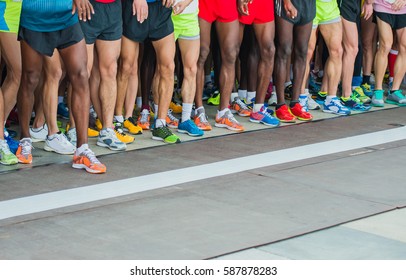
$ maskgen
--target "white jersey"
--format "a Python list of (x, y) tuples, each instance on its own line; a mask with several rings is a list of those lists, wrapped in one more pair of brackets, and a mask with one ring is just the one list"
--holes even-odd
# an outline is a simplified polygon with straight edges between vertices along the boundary
[[(185, 9), (182, 13), (183, 14), (193, 14), (197, 12), (198, 10), (198, 0), (192, 0), (192, 1)], [(175, 4), (179, 2), (183, 1), (185, 0), (176, 0), (175, 3)]]

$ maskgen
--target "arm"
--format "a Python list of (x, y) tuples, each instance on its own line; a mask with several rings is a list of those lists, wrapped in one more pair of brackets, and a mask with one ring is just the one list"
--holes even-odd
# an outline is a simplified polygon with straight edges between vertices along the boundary
[(94, 10), (92, 5), (91, 4), (88, 0), (73, 0), (72, 9), (72, 13), (73, 15), (76, 11), (77, 9), (79, 20), (87, 21), (85, 20), (88, 20), (86, 19), (91, 20), (91, 14), (94, 14)]
[(361, 14), (362, 16), (363, 14), (364, 19), (367, 20), (372, 16), (373, 12), (373, 6), (374, 0), (365, 0), (365, 1), (362, 7)]
[(252, 3), (252, 1), (248, 0), (237, 0), (237, 6), (238, 10), (241, 15), (249, 15), (249, 11), (248, 6), (249, 3)]
[(395, 11), (399, 11), (400, 10), (406, 6), (406, 0), (396, 0), (392, 5), (392, 9)]
[(286, 12), (287, 16), (293, 19), (297, 17), (297, 10), (292, 3), (291, 0), (284, 0), (284, 8)]
[(173, 6), (173, 13), (176, 15), (181, 14), (187, 6), (188, 6), (195, 0), (183, 0), (177, 3)]
[(136, 14), (138, 22), (142, 23), (144, 20), (148, 18), (148, 5), (146, 1), (147, 0), (134, 0), (133, 3), (133, 13), (134, 17)]

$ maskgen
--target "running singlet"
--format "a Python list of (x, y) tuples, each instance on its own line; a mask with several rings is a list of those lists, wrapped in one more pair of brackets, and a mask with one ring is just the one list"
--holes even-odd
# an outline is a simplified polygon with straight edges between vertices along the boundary
[(22, 4), (22, 0), (15, 0), (11, 1), (7, 0), (0, 0), (0, 32), (6, 32), (17, 33), (18, 31)]
[[(194, 14), (198, 12), (198, 0), (192, 0), (192, 2), (186, 7), (182, 13), (183, 14)], [(178, 3), (179, 2), (184, 1), (182, 0), (175, 0), (175, 4), (174, 5)]]
[(72, 15), (72, 0), (24, 0), (23, 2), (21, 16), (21, 26), (30, 30), (40, 32), (50, 32), (62, 30), (73, 25), (78, 22), (78, 18), (77, 14)]
[(406, 6), (405, 6), (401, 9), (398, 11), (396, 11), (392, 10), (392, 4), (396, 1), (392, 0), (375, 0), (374, 3), (374, 9), (375, 11), (389, 14), (396, 14), (401, 15), (406, 14)]

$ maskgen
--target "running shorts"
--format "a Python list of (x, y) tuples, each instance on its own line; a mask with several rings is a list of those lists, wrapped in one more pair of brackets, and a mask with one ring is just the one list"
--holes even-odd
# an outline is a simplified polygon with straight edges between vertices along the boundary
[(133, 16), (133, 10), (132, 8), (133, 0), (123, 0), (123, 35), (127, 38), (135, 42), (143, 43), (147, 38), (152, 41), (156, 41), (162, 39), (167, 36), (174, 32), (173, 23), (171, 17), (172, 12), (172, 8), (167, 8), (163, 6), (161, 1), (153, 2), (148, 3), (148, 18), (142, 23), (138, 22), (136, 16)]
[(104, 3), (98, 2), (94, 0), (90, 0), (96, 13), (92, 15), (92, 19), (85, 22), (80, 20), (80, 22), (85, 38), (87, 44), (94, 44), (96, 40), (111, 41), (115, 41), (121, 39), (122, 35), (122, 17), (121, 0), (117, 0), (111, 3)]
[(239, 21), (243, 24), (249, 25), (254, 24), (261, 24), (274, 21), (274, 1), (266, 0), (256, 0), (251, 3), (248, 4), (249, 14), (247, 16), (239, 14)]
[(313, 28), (317, 28), (318, 25), (323, 24), (330, 24), (340, 22), (341, 18), (340, 17), (340, 11), (336, 0), (316, 0), (316, 16), (314, 20), (313, 21)]
[(200, 18), (212, 24), (214, 21), (225, 22), (231, 22), (238, 19), (237, 0), (199, 0), (199, 18)]
[(83, 40), (84, 36), (81, 28), (79, 22), (73, 25), (62, 30), (49, 32), (43, 32), (33, 31), (28, 29), (21, 26), (20, 27), (18, 35), (18, 40), (24, 41), (33, 49), (42, 55), (46, 55), (50, 57), (53, 55), (55, 49), (63, 49), (71, 46)]
[(292, 3), (298, 11), (298, 16), (293, 19), (287, 16), (284, 7), (284, 0), (275, 0), (275, 14), (280, 17), (289, 22), (295, 25), (304, 25), (309, 23), (313, 21), (316, 15), (316, 0), (291, 0)]

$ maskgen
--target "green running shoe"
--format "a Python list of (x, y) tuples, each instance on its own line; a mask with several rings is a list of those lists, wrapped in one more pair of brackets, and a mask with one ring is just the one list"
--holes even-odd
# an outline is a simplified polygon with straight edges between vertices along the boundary
[(162, 141), (166, 143), (173, 144), (179, 143), (181, 142), (180, 138), (176, 135), (172, 133), (172, 131), (166, 126), (162, 126), (164, 127), (159, 127), (152, 130), (152, 139), (154, 140), (158, 140)]
[(215, 91), (211, 97), (207, 100), (207, 104), (210, 105), (218, 106), (220, 103), (220, 93), (217, 91)]
[(385, 101), (387, 103), (396, 105), (401, 106), (406, 106), (406, 97), (402, 94), (402, 90), (396, 90), (394, 91), (389, 91), (389, 93)]
[(372, 100), (371, 99), (371, 98), (366, 95), (361, 87), (357, 87), (353, 90), (352, 95), (353, 95), (358, 99), (364, 104), (370, 104)]
[(11, 152), (7, 143), (6, 140), (0, 139), (0, 163), (4, 165), (13, 165), (18, 163), (18, 160), (16, 156)]

